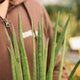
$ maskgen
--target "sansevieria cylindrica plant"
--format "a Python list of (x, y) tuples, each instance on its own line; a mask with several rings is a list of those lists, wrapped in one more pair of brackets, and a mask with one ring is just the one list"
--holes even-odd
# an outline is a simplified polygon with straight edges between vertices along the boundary
[[(35, 42), (34, 38), (33, 23), (31, 18), (32, 31), (32, 35), (33, 49), (33, 78), (31, 79), (36, 80), (53, 80), (53, 73), (55, 65), (55, 62), (57, 58), (59, 50), (63, 41), (64, 41), (62, 55), (60, 66), (60, 68), (58, 78), (57, 80), (61, 80), (62, 71), (64, 58), (65, 51), (66, 41), (66, 30), (70, 19), (70, 15), (66, 23), (60, 36), (58, 42), (56, 46), (57, 31), (57, 27), (59, 19), (59, 16), (60, 12), (58, 12), (58, 14), (55, 26), (53, 39), (52, 44), (51, 54), (50, 63), (48, 70), (49, 71), (46, 71), (47, 67), (47, 60), (48, 48), (49, 38), (47, 39), (46, 44), (45, 50), (42, 48), (44, 48), (43, 37), (43, 13), (42, 15), (41, 22), (41, 26), (39, 22), (38, 24), (38, 30), (37, 45), (37, 51), (35, 51)], [(13, 45), (12, 46), (12, 42), (11, 39), (8, 34), (7, 30), (5, 29), (7, 37), (9, 41), (10, 47), (8, 47), (8, 49), (10, 53), (11, 60), (12, 74), (13, 80), (31, 80), (30, 75), (28, 62), (26, 53), (24, 45), (23, 37), (22, 32), (22, 27), (20, 14), (18, 17), (19, 21), (18, 19), (19, 23), (19, 39), (20, 51), (21, 57), (21, 61), (20, 63), (20, 58), (18, 46), (15, 32), (13, 25), (12, 24), (12, 29), (13, 41)], [(13, 50), (13, 46), (14, 45), (14, 48)]]

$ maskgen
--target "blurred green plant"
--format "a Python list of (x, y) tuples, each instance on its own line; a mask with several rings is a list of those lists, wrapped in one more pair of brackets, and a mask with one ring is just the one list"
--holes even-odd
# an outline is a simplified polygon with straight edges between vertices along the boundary
[[(66, 0), (67, 2), (71, 3), (69, 2), (72, 1), (72, 4), (71, 2), (72, 5), (62, 5), (61, 2), (59, 4), (55, 5), (46, 5), (45, 7), (48, 13), (52, 23), (53, 28), (53, 30), (55, 26), (53, 25), (55, 25), (55, 21), (57, 16), (57, 12), (60, 10), (61, 13), (59, 19), (58, 29), (57, 42), (58, 40), (58, 39), (64, 27), (64, 25), (66, 21), (66, 20), (70, 13), (72, 14), (71, 19), (70, 17), (70, 21), (68, 25), (67, 32), (67, 37), (66, 35), (67, 39), (67, 46), (66, 50), (68, 50), (67, 54), (69, 51), (70, 53), (72, 49), (70, 48), (69, 44), (69, 40), (71, 37), (80, 36), (80, 0), (70, 0), (70, 1)], [(77, 77), (78, 79), (79, 80), (80, 78), (78, 78), (77, 73), (77, 72), (78, 72), (78, 75), (80, 70), (79, 70), (76, 72), (75, 72), (72, 78), (70, 79), (73, 80), (77, 80)], [(73, 68), (71, 70), (70, 67), (73, 67), (69, 65), (69, 66), (65, 68), (69, 69), (67, 70), (68, 74), (68, 76)], [(66, 2), (62, 0), (61, 0), (61, 1)]]
[[(50, 63), (47, 74), (46, 71), (47, 65), (47, 61), (48, 45), (49, 39), (47, 39), (45, 51), (43, 48), (44, 47), (43, 43), (44, 45), (43, 40), (43, 14), (42, 17), (41, 26), (39, 22), (38, 31), (37, 46), (37, 55), (35, 52), (35, 43), (34, 38), (33, 23), (31, 18), (32, 30), (32, 34), (33, 50), (33, 80), (52, 80), (53, 78), (53, 73), (55, 64), (58, 54), (60, 48), (63, 41), (64, 40), (63, 50), (62, 57), (60, 65), (59, 75), (58, 76), (58, 80), (62, 80), (61, 79), (63, 64), (64, 56), (65, 52), (66, 40), (66, 30), (70, 19), (70, 15), (66, 23), (60, 36), (58, 41), (57, 46), (56, 45), (57, 32), (57, 27), (59, 19), (59, 16), (60, 12), (58, 12), (58, 14), (54, 30), (54, 34), (52, 44), (51, 54)], [(22, 32), (22, 27), (20, 15), (19, 16), (19, 40), (20, 48), (21, 60), (21, 64), (20, 62), (20, 58), (19, 51), (16, 38), (15, 31), (13, 25), (12, 26), (12, 30), (13, 38), (14, 50), (13, 47), (11, 39), (8, 34), (7, 30), (5, 29), (7, 37), (9, 41), (10, 47), (8, 47), (8, 49), (10, 53), (11, 58), (12, 74), (13, 80), (31, 80), (30, 77), (30, 75), (28, 63), (26, 52), (24, 46), (24, 44)], [(55, 49), (55, 45), (56, 47)]]
[(57, 16), (57, 12), (60, 10), (61, 13), (59, 18), (58, 31), (57, 40), (58, 42), (58, 37), (59, 37), (64, 27), (66, 21), (70, 13), (71, 14), (72, 14), (71, 18), (70, 19), (70, 23), (68, 24), (67, 33), (67, 38), (66, 36), (67, 40), (67, 44), (68, 42), (68, 41), (71, 37), (78, 36), (80, 35), (80, 31), (79, 33), (80, 29), (80, 26), (79, 28), (78, 23), (76, 17), (77, 19), (77, 6), (75, 2), (77, 1), (73, 2), (75, 1), (72, 2), (75, 3), (71, 6), (59, 5), (49, 5), (45, 6), (46, 9), (49, 15), (50, 19), (51, 20), (53, 29), (54, 29), (55, 25), (55, 21)]
[[(80, 63), (80, 59), (76, 64), (74, 68), (70, 74), (68, 78), (68, 80), (72, 80), (73, 77), (75, 72), (78, 67)], [(79, 77), (79, 79), (80, 79), (80, 78)]]

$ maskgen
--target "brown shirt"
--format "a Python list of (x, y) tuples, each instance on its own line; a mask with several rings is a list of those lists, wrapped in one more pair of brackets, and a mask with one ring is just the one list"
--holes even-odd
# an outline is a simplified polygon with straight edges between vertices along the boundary
[[(43, 26), (44, 30), (44, 49), (45, 47), (46, 41), (49, 36), (49, 44), (48, 59), (48, 64), (49, 66), (50, 56), (51, 49), (53, 34), (52, 26), (51, 24), (48, 16), (46, 11), (42, 5), (37, 1), (39, 0), (12, 0), (10, 1), (10, 5), (7, 15), (7, 19), (11, 27), (11, 24), (13, 24), (16, 32), (16, 35), (18, 43), (19, 45), (18, 29), (18, 15), (20, 12), (22, 22), (22, 26), (24, 37), (23, 35), (24, 39), (24, 42), (27, 55), (28, 59), (29, 66), (31, 78), (32, 80), (32, 75), (33, 69), (32, 71), (33, 58), (32, 51), (33, 53), (32, 42), (32, 37), (31, 34), (30, 36), (31, 32), (32, 27), (31, 29), (30, 17), (31, 17), (33, 21), (34, 31), (36, 35), (35, 40), (35, 46), (36, 44), (36, 40), (37, 36), (36, 32), (38, 31), (38, 22), (41, 22), (41, 15), (43, 12), (43, 19), (44, 19), (43, 23), (44, 27)], [(12, 80), (12, 74), (11, 69), (10, 56), (8, 51), (7, 46), (9, 46), (9, 43), (6, 36), (5, 31), (3, 25), (4, 27), (4, 23), (0, 17), (0, 80)], [(59, 53), (58, 58), (56, 62), (54, 71), (53, 76), (54, 76), (54, 80), (57, 80), (57, 77), (59, 69), (60, 59), (61, 59), (61, 55)], [(62, 79), (60, 80), (66, 80), (65, 73), (66, 75), (65, 69), (63, 69)]]

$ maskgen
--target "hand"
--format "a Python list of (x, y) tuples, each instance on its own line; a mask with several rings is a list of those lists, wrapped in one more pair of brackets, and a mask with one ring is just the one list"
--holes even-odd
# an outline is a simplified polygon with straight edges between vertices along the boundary
[(9, 4), (9, 0), (0, 0), (0, 16), (4, 19), (6, 16), (8, 9)]

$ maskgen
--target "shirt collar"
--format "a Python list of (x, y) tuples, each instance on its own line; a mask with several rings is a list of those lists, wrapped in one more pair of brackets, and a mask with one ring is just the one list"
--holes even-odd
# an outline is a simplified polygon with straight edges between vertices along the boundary
[(10, 4), (14, 5), (15, 6), (20, 4), (24, 2), (25, 1), (27, 0), (10, 0)]

